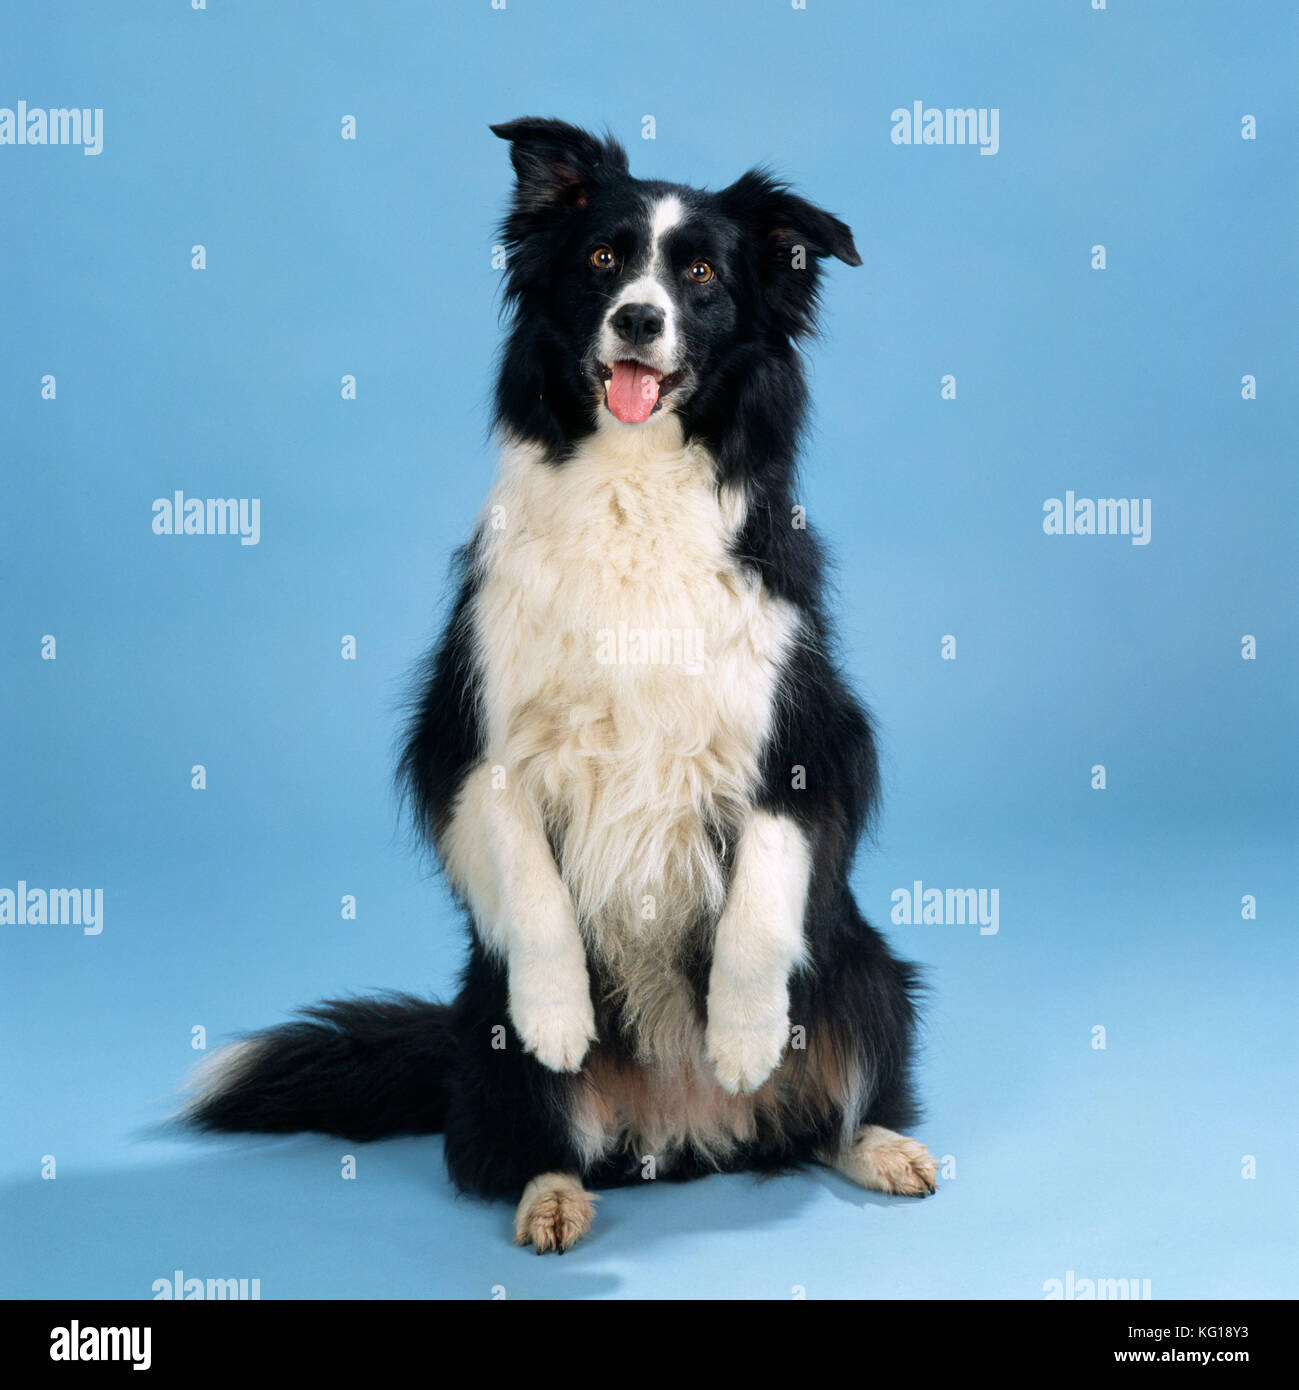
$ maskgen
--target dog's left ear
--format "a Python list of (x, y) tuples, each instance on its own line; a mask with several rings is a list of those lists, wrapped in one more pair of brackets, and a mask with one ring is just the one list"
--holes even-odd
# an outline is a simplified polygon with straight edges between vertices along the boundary
[(511, 160), (517, 176), (516, 211), (542, 213), (583, 207), (596, 185), (611, 174), (628, 173), (627, 153), (611, 138), (600, 139), (575, 126), (558, 120), (530, 117), (490, 126), (491, 132), (511, 144)]
[(786, 329), (795, 337), (811, 332), (815, 326), (820, 260), (832, 256), (853, 267), (863, 264), (849, 227), (835, 216), (798, 195), (764, 169), (752, 169), (717, 194), (724, 210), (748, 229), (757, 246), (759, 267), (771, 305), (784, 315)]

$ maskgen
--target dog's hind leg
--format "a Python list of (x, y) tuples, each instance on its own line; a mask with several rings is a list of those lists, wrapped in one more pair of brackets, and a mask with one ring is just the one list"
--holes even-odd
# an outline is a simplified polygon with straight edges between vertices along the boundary
[(453, 1180), (462, 1191), (490, 1199), (517, 1202), (513, 1233), (516, 1244), (531, 1244), (539, 1253), (568, 1251), (590, 1228), (596, 1199), (583, 1189), (582, 1176), (587, 1163), (572, 1118), (574, 1081), (547, 1068), (525, 1051), (516, 1033), (504, 1026), (508, 988), (506, 967), (474, 940), (454, 1016), (457, 1045), (445, 1126), (445, 1159)]
[(858, 1129), (850, 1143), (836, 1150), (824, 1150), (818, 1154), (819, 1161), (833, 1168), (862, 1187), (895, 1195), (922, 1197), (936, 1192), (936, 1164), (924, 1144), (878, 1125), (866, 1125)]
[(533, 1246), (538, 1254), (550, 1252), (564, 1254), (591, 1228), (597, 1196), (583, 1189), (580, 1178), (572, 1173), (555, 1172), (538, 1175), (530, 1181), (524, 1191), (515, 1215), (515, 1244)]

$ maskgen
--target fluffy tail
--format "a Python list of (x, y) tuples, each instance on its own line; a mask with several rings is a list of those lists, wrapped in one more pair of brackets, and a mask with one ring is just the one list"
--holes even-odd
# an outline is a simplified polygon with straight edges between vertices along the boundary
[(197, 1071), (192, 1097), (175, 1118), (204, 1130), (279, 1133), (315, 1131), (357, 1141), (441, 1131), (445, 1119), (448, 1077), (454, 1049), (449, 1006), (397, 993), (372, 999), (329, 1001), (302, 1010), (302, 1019), (251, 1036), (215, 1052)]

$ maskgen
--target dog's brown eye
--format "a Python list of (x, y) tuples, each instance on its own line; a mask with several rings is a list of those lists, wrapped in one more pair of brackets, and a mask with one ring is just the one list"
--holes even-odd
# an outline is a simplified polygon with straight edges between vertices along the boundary
[(609, 270), (615, 265), (615, 255), (608, 246), (601, 246), (591, 253), (590, 262), (594, 267), (600, 270)]
[(707, 283), (714, 278), (714, 273), (712, 268), (706, 261), (698, 260), (691, 265), (689, 273), (694, 281), (701, 284)]

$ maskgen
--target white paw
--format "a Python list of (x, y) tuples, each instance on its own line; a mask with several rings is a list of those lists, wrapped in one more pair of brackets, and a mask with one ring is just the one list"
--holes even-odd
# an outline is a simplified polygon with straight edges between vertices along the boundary
[(751, 1020), (713, 1011), (710, 1005), (705, 1041), (706, 1053), (722, 1088), (732, 1095), (756, 1091), (766, 1080), (780, 1062), (788, 1036), (788, 1018), (783, 1013), (776, 1017)]
[(579, 1179), (573, 1174), (553, 1173), (540, 1175), (528, 1184), (516, 1211), (514, 1243), (520, 1245), (532, 1245), (539, 1255), (552, 1251), (562, 1255), (589, 1231), (594, 1215), (596, 1196), (583, 1190)]
[(937, 1165), (924, 1144), (880, 1126), (868, 1125), (859, 1129), (850, 1147), (823, 1159), (862, 1187), (895, 1195), (922, 1197), (936, 1192)]
[(591, 1043), (596, 1037), (594, 1014), (589, 993), (584, 980), (582, 993), (565, 998), (511, 997), (511, 1015), (525, 1049), (552, 1071), (577, 1072)]

